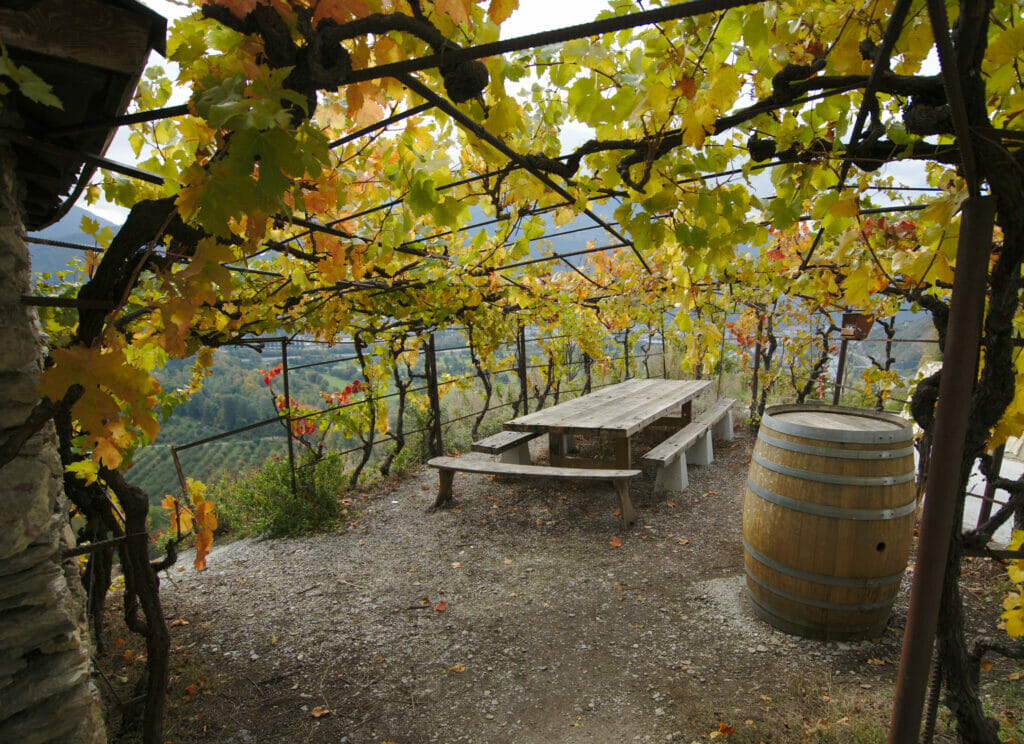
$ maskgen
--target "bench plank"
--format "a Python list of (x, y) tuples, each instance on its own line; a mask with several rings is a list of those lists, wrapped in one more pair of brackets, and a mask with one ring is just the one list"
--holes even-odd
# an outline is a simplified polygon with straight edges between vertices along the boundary
[(516, 475), (535, 477), (545, 477), (578, 481), (610, 481), (614, 486), (620, 502), (622, 522), (624, 526), (632, 526), (636, 521), (636, 515), (629, 496), (629, 480), (642, 474), (642, 471), (633, 469), (606, 469), (574, 468), (500, 462), (474, 458), (460, 458), (443, 456), (433, 458), (426, 464), (439, 470), (440, 481), (438, 496), (432, 508), (439, 508), (452, 500), (452, 486), (455, 471), (485, 474)]
[(700, 414), (699, 418), (708, 422), (713, 423), (719, 420), (729, 412), (736, 403), (735, 399), (728, 398), (718, 400), (705, 411)]
[(521, 432), (505, 430), (471, 444), (472, 451), (490, 454), (501, 454), (539, 436), (541, 432)]
[(529, 446), (529, 441), (538, 436), (540, 432), (520, 432), (505, 430), (472, 444), (471, 449), (476, 452), (498, 455), (501, 462), (528, 464), (532, 461)]
[(506, 463), (479, 458), (442, 456), (433, 458), (426, 464), (439, 469), (449, 469), (467, 472), (507, 475), (519, 475), (537, 477), (547, 477), (577, 480), (604, 480), (629, 479), (641, 475), (642, 471), (637, 469), (612, 469), (561, 467), (541, 465)]
[(727, 441), (732, 441), (734, 437), (732, 417), (732, 409), (737, 400), (730, 398), (725, 398), (717, 401), (706, 410), (698, 416), (696, 420), (706, 422), (712, 429), (713, 435)]
[(643, 461), (650, 464), (665, 465), (673, 461), (684, 451), (689, 448), (703, 435), (707, 432), (709, 426), (708, 422), (696, 421), (689, 424), (653, 448), (642, 457)]

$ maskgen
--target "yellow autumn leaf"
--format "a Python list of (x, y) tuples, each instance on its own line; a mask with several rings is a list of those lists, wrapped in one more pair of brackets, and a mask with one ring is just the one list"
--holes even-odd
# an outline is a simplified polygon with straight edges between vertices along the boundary
[(488, 10), (488, 16), (491, 21), (497, 24), (504, 22), (519, 7), (519, 0), (491, 0)]
[(345, 87), (346, 100), (348, 107), (348, 116), (360, 127), (368, 126), (384, 118), (385, 110), (381, 102), (385, 98), (378, 85), (371, 82), (350, 84)]
[(1010, 564), (1007, 570), (1010, 580), (1016, 584), (1024, 583), (1024, 560), (1018, 560)]
[(1024, 52), (1024, 25), (1019, 24), (1005, 29), (989, 44), (986, 50), (986, 65), (991, 65), (994, 69), (1010, 64)]
[(870, 62), (863, 59), (860, 50), (858, 38), (852, 34), (844, 34), (831, 50), (828, 56), (829, 65), (837, 72), (843, 74), (864, 74), (870, 71)]
[(371, 13), (370, 7), (362, 0), (320, 0), (315, 5), (313, 20), (314, 24), (318, 24), (322, 18), (329, 18), (340, 23), (345, 23), (355, 18), (365, 17)]
[(1005, 610), (1000, 617), (1006, 621), (1006, 631), (1011, 638), (1016, 638), (1024, 635), (1024, 599), (1019, 592), (1011, 592), (1004, 598), (1003, 605)]
[(518, 104), (512, 97), (506, 96), (495, 105), (491, 107), (487, 118), (484, 124), (487, 131), (497, 136), (501, 136), (517, 128), (522, 118)]
[(846, 198), (835, 201), (829, 207), (829, 212), (833, 217), (840, 218), (847, 218), (856, 216), (860, 210), (859, 198), (855, 196), (851, 196)]
[(469, 24), (470, 20), (470, 14), (474, 4), (473, 0), (435, 0), (434, 5), (436, 11), (448, 15), (456, 24)]

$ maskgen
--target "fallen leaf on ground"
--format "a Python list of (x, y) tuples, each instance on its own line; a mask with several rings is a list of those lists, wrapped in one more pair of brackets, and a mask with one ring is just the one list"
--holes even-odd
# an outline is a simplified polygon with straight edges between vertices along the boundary
[(679, 538), (676, 540), (677, 544), (684, 545), (689, 544), (691, 540), (684, 538)]
[(186, 696), (193, 696), (201, 690), (205, 688), (206, 684), (206, 680), (205, 677), (200, 677), (194, 682), (183, 689)]
[(987, 672), (991, 670), (993, 665), (991, 661), (983, 658), (980, 663), (981, 670)]
[(886, 664), (886, 660), (875, 658), (868, 658), (867, 663), (872, 665), (881, 666)]
[(619, 538), (618, 537), (614, 537), (609, 543), (610, 547), (616, 548), (621, 547), (621, 542)]
[(457, 673), (463, 673), (466, 669), (466, 665), (462, 663), (453, 665), (449, 669), (449, 671)]
[(433, 609), (438, 612), (443, 612), (446, 608), (446, 601), (441, 601), (434, 605)]
[(311, 713), (312, 717), (316, 718), (320, 718), (324, 716), (328, 715), (332, 712), (329, 709), (321, 706), (317, 706), (312, 709)]
[(177, 618), (170, 623), (171, 626), (182, 626), (189, 625), (189, 621), (182, 618)]

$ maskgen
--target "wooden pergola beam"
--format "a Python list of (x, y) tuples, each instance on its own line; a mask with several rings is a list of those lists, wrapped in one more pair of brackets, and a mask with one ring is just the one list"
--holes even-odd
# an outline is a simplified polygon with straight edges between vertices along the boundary
[[(95, 0), (42, 0), (28, 10), (17, 10), (0, 6), (0, 39), (7, 48), (16, 48), (134, 76), (138, 75), (153, 44), (153, 17), (117, 8)], [(158, 36), (162, 45), (163, 33)]]

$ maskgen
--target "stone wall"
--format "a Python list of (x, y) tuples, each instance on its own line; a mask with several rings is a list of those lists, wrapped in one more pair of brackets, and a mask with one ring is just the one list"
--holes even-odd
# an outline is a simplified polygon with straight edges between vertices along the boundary
[[(85, 612), (85, 600), (75, 561), (60, 562), (61, 550), (75, 542), (69, 526), (59, 457), (53, 426), (49, 425), (29, 440), (14, 460), (0, 470), (0, 742), (82, 744), (106, 741), (99, 696), (91, 677), (90, 642)], [(0, 150), (0, 443), (6, 441), (11, 429), (21, 424), (36, 404), (42, 345), (35, 311), (21, 303), (22, 295), (31, 294), (29, 254), (17, 205), (13, 167), (8, 155)]]

